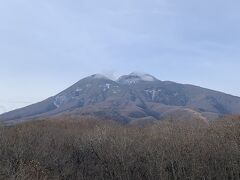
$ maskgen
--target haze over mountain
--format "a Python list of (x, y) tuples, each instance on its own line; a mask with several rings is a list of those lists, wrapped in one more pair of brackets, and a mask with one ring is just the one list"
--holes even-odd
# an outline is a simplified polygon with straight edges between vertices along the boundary
[(0, 115), (0, 121), (10, 123), (11, 123), (45, 117), (49, 117), (62, 115), (66, 115), (74, 117), (83, 116), (92, 116), (104, 119), (110, 119), (126, 123), (138, 120), (160, 120), (167, 117), (177, 119), (181, 119), (184, 117), (201, 119), (205, 121), (215, 119), (221, 116), (228, 115), (240, 114), (240, 98), (219, 92), (199, 87), (192, 85), (180, 84), (168, 81), (162, 81), (148, 74), (132, 73), (131, 74), (122, 76), (115, 81), (101, 74), (96, 74), (85, 78), (79, 81), (67, 89), (54, 96), (35, 104)]

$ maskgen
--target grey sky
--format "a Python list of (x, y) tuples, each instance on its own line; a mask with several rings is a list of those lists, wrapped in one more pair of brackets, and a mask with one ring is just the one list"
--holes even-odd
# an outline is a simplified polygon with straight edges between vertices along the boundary
[(190, 83), (240, 96), (240, 59), (240, 10), (240, 0), (196, 0), (113, 0), (27, 0), (0, 0), (0, 79), (2, 83), (0, 90), (0, 112), (11, 110), (46, 98), (57, 93), (83, 77), (96, 73), (103, 73), (117, 76), (135, 71), (146, 72), (152, 74), (162, 80), (170, 80), (185, 83)]

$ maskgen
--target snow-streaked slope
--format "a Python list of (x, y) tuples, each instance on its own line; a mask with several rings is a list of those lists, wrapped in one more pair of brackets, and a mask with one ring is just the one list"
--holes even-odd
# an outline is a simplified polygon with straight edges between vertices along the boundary
[(84, 78), (65, 90), (56, 95), (36, 104), (7, 113), (0, 115), (0, 121), (11, 122), (16, 122), (20, 120), (23, 120), (42, 117), (48, 117), (65, 113), (76, 116), (81, 115), (89, 115), (100, 117), (104, 119), (113, 119), (118, 121), (129, 122), (138, 119), (146, 119), (146, 118), (159, 120), (163, 117), (173, 113), (189, 114), (200, 117), (203, 119), (207, 117), (216, 118), (223, 115), (229, 115), (240, 114), (240, 98), (215, 91), (191, 85), (177, 84), (179, 83), (161, 81), (151, 75), (138, 73), (133, 73), (121, 77), (116, 81), (114, 81), (101, 74), (97, 74)]
[(116, 81), (122, 84), (126, 84), (128, 85), (137, 83), (143, 81), (148, 82), (152, 82), (158, 80), (153, 76), (148, 74), (138, 73), (134, 73), (136, 72), (132, 73), (128, 75), (121, 76), (121, 77)]

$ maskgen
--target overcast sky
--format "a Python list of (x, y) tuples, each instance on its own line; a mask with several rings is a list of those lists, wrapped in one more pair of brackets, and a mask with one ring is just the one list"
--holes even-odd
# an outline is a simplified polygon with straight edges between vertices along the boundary
[(0, 0), (0, 113), (20, 107), (42, 100), (59, 92), (84, 77), (96, 73), (102, 73), (117, 77), (122, 74), (127, 74), (133, 71), (149, 73), (162, 80), (170, 80), (182, 83), (189, 83), (213, 89), (240, 96), (240, 0), (234, 0), (99, 0)]

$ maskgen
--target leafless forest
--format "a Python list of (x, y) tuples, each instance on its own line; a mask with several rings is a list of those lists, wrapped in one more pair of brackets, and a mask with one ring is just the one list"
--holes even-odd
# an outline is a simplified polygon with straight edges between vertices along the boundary
[(156, 123), (142, 124), (123, 125), (108, 121), (101, 121), (88, 119), (84, 119), (76, 121), (67, 119), (61, 120), (48, 120), (26, 123), (19, 125), (8, 127), (1, 126), (0, 135), (0, 179), (38, 180), (51, 179), (75, 180), (76, 179), (90, 180), (95, 179), (133, 180), (137, 179), (162, 180), (240, 180), (240, 118), (229, 118), (207, 124), (197, 123), (167, 121), (161, 121)]

